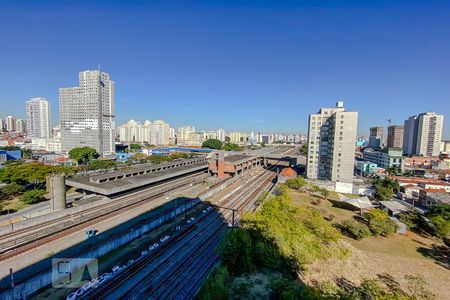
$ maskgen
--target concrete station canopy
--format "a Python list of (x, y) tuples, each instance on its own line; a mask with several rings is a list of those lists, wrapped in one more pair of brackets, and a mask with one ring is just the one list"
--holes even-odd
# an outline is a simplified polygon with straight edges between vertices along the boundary
[(143, 164), (131, 167), (127, 170), (115, 171), (102, 174), (97, 174), (90, 176), (74, 176), (66, 180), (67, 185), (104, 195), (111, 195), (154, 183), (190, 173), (195, 171), (206, 170), (208, 166), (208, 160), (205, 158), (197, 158), (195, 159), (184, 159), (180, 161), (156, 164)]

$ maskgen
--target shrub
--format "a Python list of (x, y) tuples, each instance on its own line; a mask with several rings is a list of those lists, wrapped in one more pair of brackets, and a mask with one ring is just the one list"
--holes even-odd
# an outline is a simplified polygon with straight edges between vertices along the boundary
[(341, 231), (346, 235), (357, 240), (360, 240), (371, 235), (371, 232), (368, 227), (364, 224), (351, 219), (349, 219), (341, 222), (340, 227)]
[(24, 190), (23, 186), (15, 183), (11, 183), (6, 185), (1, 189), (1, 192), (7, 196), (12, 196), (16, 195), (20, 193)]
[(21, 201), (27, 204), (32, 204), (37, 203), (44, 200), (45, 190), (40, 190), (34, 189), (36, 190), (31, 190), (24, 193), (21, 197)]
[(389, 218), (388, 214), (384, 211), (379, 209), (373, 209), (363, 215), (364, 218), (367, 222), (369, 228), (373, 235), (378, 236), (388, 236), (393, 233), (397, 232), (397, 224)]
[(301, 177), (296, 177), (298, 178), (291, 178), (286, 180), (285, 185), (288, 187), (292, 189), (298, 190), (304, 187), (308, 184), (305, 179)]

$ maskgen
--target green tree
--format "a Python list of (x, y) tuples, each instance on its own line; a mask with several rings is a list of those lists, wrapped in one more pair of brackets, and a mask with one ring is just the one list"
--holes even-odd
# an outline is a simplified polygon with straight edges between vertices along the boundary
[(153, 159), (157, 156), (154, 156), (148, 157), (146, 154), (138, 152), (130, 157), (130, 161), (134, 162), (135, 163), (142, 163), (149, 162), (147, 161)]
[(218, 150), (222, 149), (223, 144), (220, 140), (216, 139), (207, 139), (209, 140), (205, 140), (202, 145), (203, 148), (206, 148)]
[(104, 172), (110, 169), (113, 169), (117, 167), (117, 162), (113, 161), (114, 160), (102, 159), (97, 159), (89, 162), (89, 169), (94, 170), (100, 170)]
[(225, 143), (223, 146), (223, 150), (228, 151), (238, 151), (242, 149), (237, 145), (238, 144), (233, 143)]
[(23, 186), (15, 183), (11, 183), (9, 184), (8, 184), (1, 189), (1, 191), (5, 196), (10, 197), (15, 196), (19, 194), (24, 190)]
[(214, 270), (207, 278), (204, 282), (196, 298), (202, 300), (224, 300), (228, 299), (228, 290), (227, 286), (229, 282), (229, 275), (228, 271), (226, 267), (219, 267)]
[(70, 169), (53, 166), (50, 166), (39, 163), (22, 163), (18, 162), (16, 163), (8, 164), (0, 170), (0, 181), (7, 183), (16, 183), (22, 185), (33, 183), (33, 184), (40, 183), (45, 183), (47, 175), (60, 171), (65, 170), (70, 170)]
[(443, 216), (439, 215), (434, 217), (431, 220), (436, 236), (440, 237), (441, 238), (450, 238), (450, 220), (446, 220)]
[(22, 158), (25, 159), (31, 159), (32, 157), (32, 150), (28, 149), (22, 149)]
[(303, 144), (299, 149), (299, 153), (302, 155), (307, 155), (308, 149), (308, 148), (307, 144)]
[(129, 145), (129, 149), (134, 151), (135, 150), (140, 150), (141, 148), (141, 146), (139, 144), (133, 143)]
[(341, 222), (340, 226), (339, 226), (342, 232), (346, 235), (357, 240), (360, 240), (371, 235), (371, 232), (368, 227), (364, 224), (351, 219), (349, 219)]
[(298, 178), (291, 178), (286, 180), (285, 185), (292, 189), (299, 190), (308, 185), (308, 184), (305, 179), (301, 177), (296, 177)]
[(86, 147), (77, 147), (70, 150), (68, 154), (70, 158), (75, 160), (80, 164), (86, 164), (90, 162), (90, 161), (99, 157), (100, 156), (96, 150), (90, 147), (84, 146)]
[(45, 190), (34, 189), (29, 191), (28, 191), (21, 195), (21, 201), (27, 204), (34, 204), (42, 201), (45, 200), (44, 196), (46, 192), (45, 191)]
[(227, 236), (222, 247), (222, 251), (221, 255), (223, 263), (228, 269), (231, 274), (235, 275), (239, 275), (243, 273), (251, 272), (254, 268), (252, 257), (252, 240), (248, 232), (242, 228), (235, 228), (229, 232), (228, 232)]
[(388, 236), (391, 234), (396, 232), (397, 228), (397, 224), (389, 218), (388, 214), (384, 211), (379, 209), (373, 209), (363, 215), (363, 218), (367, 221), (370, 231), (376, 236)]

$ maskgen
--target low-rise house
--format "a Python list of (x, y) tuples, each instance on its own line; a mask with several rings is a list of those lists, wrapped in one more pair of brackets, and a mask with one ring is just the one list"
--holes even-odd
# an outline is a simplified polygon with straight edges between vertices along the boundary
[(278, 183), (285, 183), (288, 179), (292, 178), (296, 178), (297, 177), (297, 173), (294, 169), (290, 167), (285, 167), (278, 175)]
[(419, 195), (419, 203), (424, 206), (428, 207), (440, 204), (445, 204), (450, 205), (450, 194), (444, 189), (421, 189)]
[(363, 175), (368, 174), (373, 174), (374, 169), (377, 168), (377, 164), (369, 161), (357, 160), (356, 162), (355, 160), (356, 169), (359, 173)]

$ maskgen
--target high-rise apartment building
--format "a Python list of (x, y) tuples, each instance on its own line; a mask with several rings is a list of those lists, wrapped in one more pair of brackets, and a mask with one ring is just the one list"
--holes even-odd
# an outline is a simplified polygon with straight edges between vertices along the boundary
[(416, 116), (412, 116), (405, 121), (404, 130), (403, 147), (405, 155), (412, 155), (435, 156), (439, 155), (440, 151), (440, 146), (442, 135), (443, 121), (444, 117), (443, 115), (439, 115), (433, 112), (426, 112), (428, 113), (423, 113)]
[(225, 139), (226, 133), (224, 129), (219, 129), (216, 131), (217, 139), (223, 142), (225, 142)]
[(337, 103), (335, 108), (321, 108), (318, 113), (309, 115), (308, 144), (307, 167), (307, 177), (313, 179), (321, 179), (339, 182), (352, 183), (353, 179), (355, 155), (355, 150), (354, 146), (356, 138), (358, 117), (358, 112), (346, 112), (342, 101)]
[(195, 127), (193, 126), (187, 126), (183, 127), (179, 127), (177, 130), (176, 141), (177, 145), (186, 145), (188, 144), (189, 136), (190, 133), (195, 133)]
[(369, 141), (369, 147), (376, 148), (381, 148), (383, 145), (384, 131), (384, 127), (378, 126), (376, 127), (372, 127), (370, 128)]
[(17, 119), (16, 122), (16, 132), (21, 133), (25, 133), (26, 131), (26, 121), (22, 119)]
[(16, 119), (15, 117), (10, 115), (6, 119), (6, 131), (11, 132), (17, 131), (16, 130)]
[(157, 120), (153, 122), (146, 120), (144, 124), (131, 120), (125, 124), (121, 125), (118, 129), (119, 133), (119, 138), (120, 142), (131, 143), (135, 142), (138, 143), (148, 143), (157, 146), (168, 145), (170, 137), (170, 128), (169, 124), (161, 120)]
[(4, 124), (4, 120), (0, 118), (0, 133), (4, 131), (6, 129)]
[(401, 148), (403, 147), (403, 143), (404, 127), (403, 125), (390, 125), (392, 126), (388, 126), (387, 147), (390, 148)]
[(93, 71), (84, 71), (79, 73), (79, 87), (65, 88), (60, 88), (59, 92), (60, 106), (61, 146), (65, 154), (73, 148), (83, 146), (88, 146), (97, 150), (101, 155), (110, 154), (115, 152), (114, 142), (115, 138), (114, 91), (114, 83), (110, 78), (109, 74), (97, 70)]
[(50, 138), (50, 114), (49, 103), (46, 99), (41, 97), (33, 98), (26, 102), (27, 124), (27, 134), (29, 138)]

